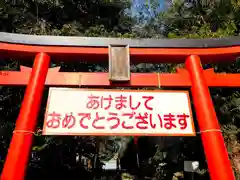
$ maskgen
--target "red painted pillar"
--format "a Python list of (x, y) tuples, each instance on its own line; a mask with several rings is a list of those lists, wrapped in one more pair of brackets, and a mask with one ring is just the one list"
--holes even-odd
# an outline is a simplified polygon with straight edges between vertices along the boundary
[(34, 134), (35, 129), (37, 122), (37, 118), (41, 102), (42, 95), (50, 61), (50, 57), (46, 54), (40, 52), (35, 58), (33, 67), (31, 75), (26, 89), (25, 94), (17, 121), (16, 122), (16, 126), (12, 138), (1, 176), (1, 180), (25, 180), (25, 171), (28, 165), (28, 161), (31, 151), (32, 141)]
[(203, 74), (203, 68), (202, 68), (199, 56), (191, 55), (187, 59), (185, 64), (190, 76), (192, 84), (191, 90), (192, 94), (198, 122), (200, 128), (202, 141), (208, 165), (210, 176), (212, 180), (234, 180), (235, 178), (232, 170), (230, 161), (228, 157), (228, 154), (220, 128), (213, 104), (208, 87), (205, 81), (205, 78)]

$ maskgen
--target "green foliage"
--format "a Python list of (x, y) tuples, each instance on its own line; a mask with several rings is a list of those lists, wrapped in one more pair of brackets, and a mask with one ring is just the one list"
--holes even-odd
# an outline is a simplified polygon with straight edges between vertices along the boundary
[(200, 27), (193, 26), (190, 33), (185, 33), (180, 31), (170, 32), (168, 35), (169, 38), (219, 38), (232, 36), (236, 35), (237, 29), (237, 28), (234, 22), (232, 21), (231, 21), (223, 24), (221, 28), (217, 29), (214, 33), (211, 29), (210, 24), (205, 24)]

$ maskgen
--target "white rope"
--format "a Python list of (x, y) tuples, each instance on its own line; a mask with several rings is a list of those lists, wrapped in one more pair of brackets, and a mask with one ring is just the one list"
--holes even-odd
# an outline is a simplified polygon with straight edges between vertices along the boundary
[(219, 129), (210, 129), (206, 130), (197, 132), (197, 134), (199, 134), (209, 132), (223, 132)]
[(160, 77), (160, 73), (157, 73), (158, 79), (158, 88), (160, 89), (161, 88)]

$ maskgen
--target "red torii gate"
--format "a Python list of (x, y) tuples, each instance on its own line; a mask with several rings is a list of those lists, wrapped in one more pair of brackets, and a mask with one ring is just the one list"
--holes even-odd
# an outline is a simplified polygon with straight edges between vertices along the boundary
[[(19, 59), (34, 61), (33, 68), (21, 67), (21, 71), (0, 71), (0, 85), (22, 86), (27, 85), (27, 87), (9, 149), (8, 153), (1, 176), (1, 180), (23, 180), (25, 176), (25, 171), (27, 166), (37, 119), (38, 112), (40, 107), (43, 90), (44, 86), (85, 86), (89, 87), (94, 86), (105, 86), (158, 87), (160, 82), (161, 87), (184, 88), (190, 88), (192, 95), (196, 113), (211, 179), (216, 180), (235, 180), (224, 142), (209, 91), (209, 87), (240, 87), (240, 74), (219, 73), (215, 73), (213, 69), (203, 70), (201, 63), (216, 63), (226, 61), (230, 61), (234, 62), (240, 54), (240, 37), (234, 37), (222, 39), (198, 39), (164, 40), (144, 39), (136, 40), (128, 39), (106, 38), (66, 37), (21, 35), (0, 32), (0, 53), (1, 57), (16, 57)], [(56, 61), (66, 61), (78, 60), (78, 58), (83, 58), (89, 62), (100, 62), (107, 61), (108, 57), (108, 45), (129, 45), (129, 51), (132, 63), (181, 63), (185, 62), (186, 69), (177, 69), (177, 73), (131, 73), (130, 81), (123, 83), (111, 83), (107, 73), (59, 72), (60, 67), (50, 68), (49, 70), (50, 58)]]

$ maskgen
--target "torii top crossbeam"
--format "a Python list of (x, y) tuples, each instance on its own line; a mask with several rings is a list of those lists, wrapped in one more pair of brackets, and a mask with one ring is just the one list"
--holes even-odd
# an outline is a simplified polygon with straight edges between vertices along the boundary
[[(27, 85), (27, 87), (9, 149), (8, 153), (1, 176), (1, 180), (24, 180), (29, 154), (31, 150), (32, 140), (37, 122), (38, 113), (41, 103), (43, 90), (45, 85), (52, 86), (119, 86), (152, 87), (182, 87), (191, 88), (191, 92), (204, 149), (208, 165), (210, 175), (213, 180), (235, 180), (224, 142), (209, 91), (209, 87), (240, 87), (240, 74), (220, 73), (215, 73), (213, 69), (203, 70), (201, 63), (234, 62), (240, 54), (240, 37), (234, 37), (218, 39), (174, 39), (170, 40), (164, 39), (155, 40), (151, 39), (130, 39), (79, 37), (39, 36), (14, 34), (0, 32), (0, 57), (16, 57), (19, 59), (31, 61), (35, 58), (33, 68), (21, 67), (21, 71), (0, 71), (0, 85)], [(124, 56), (121, 60), (124, 61), (122, 69), (127, 71), (118, 79), (125, 78), (125, 83), (111, 83), (108, 73), (59, 72), (60, 67), (49, 69), (50, 58), (55, 61), (63, 61), (68, 62), (72, 60), (94, 62), (105, 62), (109, 61), (109, 70), (110, 77), (121, 63), (119, 59), (120, 54), (116, 52), (123, 49), (114, 46), (122, 46), (123, 44), (125, 49), (121, 51)], [(187, 69), (178, 69), (176, 73), (130, 73), (130, 62), (135, 63), (185, 63)], [(111, 50), (117, 50), (115, 53)]]
[[(149, 63), (183, 63), (189, 55), (199, 55), (202, 63), (219, 62), (234, 62), (240, 54), (240, 37), (234, 37), (218, 39), (211, 38), (207, 39), (134, 39), (104, 38), (92, 37), (79, 37), (45, 36), (25, 35), (0, 32), (0, 53), (1, 57), (14, 57), (19, 59), (32, 61), (38, 52), (44, 52), (51, 56), (54, 61), (62, 61), (69, 62), (73, 60), (81, 61), (82, 60), (99, 63), (108, 61), (108, 45), (129, 45), (130, 49), (130, 59), (131, 63), (138, 63), (142, 62)], [(108, 73), (70, 73), (58, 72), (60, 68), (53, 68), (49, 70), (46, 82), (46, 85), (53, 86), (99, 86), (109, 86)], [(160, 81), (162, 87), (190, 87), (191, 83), (187, 73), (182, 69), (178, 69), (177, 73), (172, 74), (166, 73), (159, 74), (153, 73), (131, 73), (131, 82), (120, 85), (144, 87), (147, 86), (158, 86)], [(209, 87), (236, 87), (240, 86), (240, 74), (227, 74), (222, 73), (218, 74), (214, 73), (213, 69), (209, 69), (204, 71), (205, 76)], [(0, 75), (5, 77), (0, 79), (0, 85), (26, 85), (32, 68), (21, 67), (21, 72), (12, 72), (1, 71)], [(118, 86), (117, 83), (112, 86)]]
[(130, 49), (131, 62), (136, 63), (144, 62), (151, 63), (180, 63), (184, 62), (187, 56), (195, 54), (200, 56), (202, 63), (231, 61), (235, 61), (236, 57), (240, 56), (240, 37), (233, 37), (217, 39), (218, 38), (200, 39), (142, 39), (110, 38), (88, 37), (45, 36), (26, 35), (0, 32), (0, 52), (4, 55), (7, 51), (9, 56), (15, 56), (20, 57), (25, 56), (25, 58), (30, 57), (35, 57), (36, 52), (47, 52), (52, 58), (59, 57), (55, 60), (60, 60), (69, 61), (73, 60), (73, 57), (77, 58), (78, 60), (83, 57), (87, 60), (91, 60), (97, 62), (102, 62), (103, 60), (107, 61), (108, 51), (108, 45), (129, 45)]

